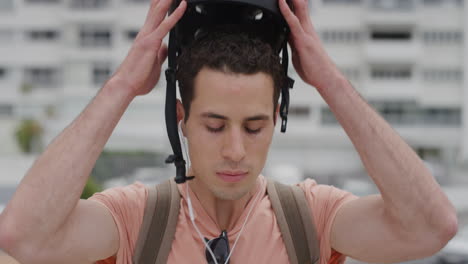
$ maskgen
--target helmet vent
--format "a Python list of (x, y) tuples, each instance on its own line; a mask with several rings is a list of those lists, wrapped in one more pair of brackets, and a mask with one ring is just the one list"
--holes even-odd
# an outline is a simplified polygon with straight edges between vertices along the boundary
[(197, 4), (195, 7), (195, 9), (198, 14), (202, 14), (203, 15), (207, 13), (204, 5), (200, 4)]
[(263, 18), (263, 11), (260, 9), (256, 9), (252, 11), (248, 16), (248, 17), (250, 20), (259, 21)]
[(201, 33), (204, 31), (200, 28), (199, 29), (198, 28), (194, 34), (194, 39), (196, 39), (200, 34)]

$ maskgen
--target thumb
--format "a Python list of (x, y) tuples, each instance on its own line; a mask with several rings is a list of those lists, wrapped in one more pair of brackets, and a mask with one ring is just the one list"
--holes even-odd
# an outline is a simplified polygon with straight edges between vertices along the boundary
[(166, 44), (164, 43), (163, 43), (160, 48), (158, 52), (158, 59), (159, 65), (162, 65), (166, 59), (168, 54), (168, 48)]

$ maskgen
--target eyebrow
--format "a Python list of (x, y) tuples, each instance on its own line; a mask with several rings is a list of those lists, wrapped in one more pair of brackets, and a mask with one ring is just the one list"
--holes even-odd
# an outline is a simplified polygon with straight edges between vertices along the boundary
[[(224, 120), (228, 120), (228, 117), (218, 114), (211, 112), (204, 112), (206, 113), (202, 113), (201, 116), (203, 118), (211, 118)], [(268, 120), (271, 118), (267, 115), (263, 114), (258, 114), (244, 119), (244, 121), (253, 121), (264, 120)]]

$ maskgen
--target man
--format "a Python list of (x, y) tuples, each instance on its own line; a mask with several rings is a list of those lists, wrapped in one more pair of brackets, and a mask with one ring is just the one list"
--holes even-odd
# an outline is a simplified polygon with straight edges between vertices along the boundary
[[(83, 112), (52, 142), (27, 173), (9, 204), (0, 216), (0, 247), (23, 263), (95, 263), (130, 263), (142, 216), (147, 194), (145, 187), (137, 183), (126, 187), (107, 190), (88, 200), (79, 200), (79, 196), (94, 164), (116, 124), (134, 97), (150, 92), (157, 82), (167, 51), (161, 40), (183, 15), (187, 4), (183, 1), (173, 14), (165, 18), (171, 0), (153, 0), (146, 21), (126, 59)], [(295, 14), (290, 10), (284, 0), (278, 0), (281, 10), (290, 27), (294, 67), (304, 81), (317, 89), (332, 110), (354, 144), (369, 174), (382, 194), (359, 198), (336, 188), (318, 185), (310, 179), (300, 184), (312, 209), (320, 243), (321, 263), (341, 263), (345, 255), (368, 262), (388, 263), (420, 258), (434, 254), (454, 236), (457, 230), (456, 212), (424, 164), (411, 149), (392, 129), (358, 94), (338, 70), (325, 52), (308, 15), (305, 0), (294, 0)], [(192, 164), (190, 173), (195, 179), (178, 187), (183, 197), (175, 237), (167, 263), (206, 263), (204, 246), (191, 222), (187, 201), (191, 197), (196, 223), (202, 235), (209, 238), (217, 237), (221, 230), (227, 230), (232, 252), (231, 263), (289, 263), (265, 188), (265, 178), (259, 174), (264, 165), (276, 122), (275, 89), (279, 81), (275, 79), (274, 69), (248, 73), (222, 65), (217, 69), (202, 66), (193, 78), (193, 95), (191, 100), (178, 104), (178, 118), (189, 145)], [(257, 62), (246, 59), (249, 65)]]

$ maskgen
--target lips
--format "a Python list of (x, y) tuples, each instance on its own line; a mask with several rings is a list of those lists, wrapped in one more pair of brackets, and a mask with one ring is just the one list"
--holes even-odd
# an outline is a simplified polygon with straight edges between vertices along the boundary
[(245, 171), (221, 171), (216, 173), (226, 175), (233, 176), (237, 176), (242, 175), (248, 173)]
[(223, 181), (230, 182), (238, 182), (245, 178), (248, 174), (248, 172), (242, 171), (220, 171), (222, 172), (217, 172), (218, 177), (220, 177)]

